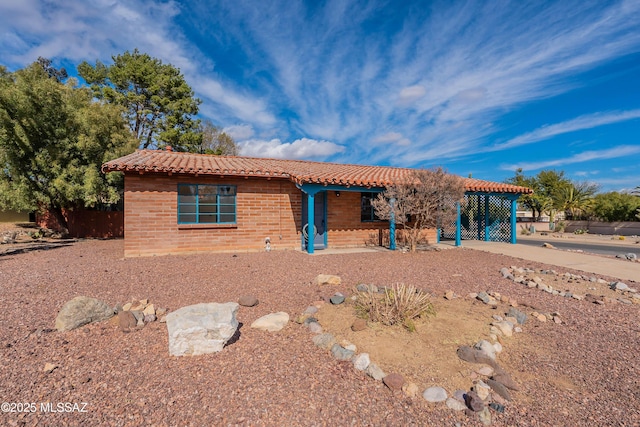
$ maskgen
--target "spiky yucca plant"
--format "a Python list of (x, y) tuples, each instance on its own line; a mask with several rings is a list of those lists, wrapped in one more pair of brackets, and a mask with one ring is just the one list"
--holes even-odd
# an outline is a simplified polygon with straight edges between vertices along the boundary
[(430, 295), (419, 290), (412, 286), (407, 286), (403, 284), (397, 284), (385, 290), (383, 294), (374, 293), (370, 291), (359, 293), (356, 300), (355, 305), (356, 310), (359, 316), (367, 318), (373, 322), (379, 322), (385, 325), (390, 325), (401, 324), (411, 331), (415, 331), (415, 319), (431, 315), (435, 315), (435, 311), (430, 299)]

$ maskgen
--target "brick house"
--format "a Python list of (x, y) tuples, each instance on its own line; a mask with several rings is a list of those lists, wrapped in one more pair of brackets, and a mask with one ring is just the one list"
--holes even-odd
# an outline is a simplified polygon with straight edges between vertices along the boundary
[[(395, 250), (395, 224), (377, 220), (369, 203), (370, 199), (389, 185), (408, 176), (412, 169), (272, 159), (205, 155), (157, 150), (139, 150), (131, 154), (106, 163), (102, 167), (104, 172), (123, 172), (125, 176), (124, 213), (125, 256), (135, 256), (212, 251), (264, 250), (268, 239), (272, 249), (301, 249), (310, 253), (325, 248), (352, 247), (368, 245), (386, 245)], [(431, 242), (444, 238), (453, 238), (459, 246), (461, 239), (508, 240), (515, 244), (515, 199), (530, 189), (474, 179), (465, 179), (467, 194), (464, 203), (458, 205), (458, 221), (437, 230), (432, 230), (424, 237)]]

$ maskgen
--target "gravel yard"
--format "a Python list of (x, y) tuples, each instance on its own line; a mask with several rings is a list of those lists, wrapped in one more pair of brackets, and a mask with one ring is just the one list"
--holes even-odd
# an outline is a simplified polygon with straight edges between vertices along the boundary
[[(0, 425), (151, 425), (155, 426), (194, 425), (406, 425), (427, 426), (481, 425), (476, 419), (419, 398), (410, 399), (389, 389), (314, 346), (309, 330), (291, 321), (281, 332), (269, 333), (248, 328), (256, 318), (271, 312), (286, 311), (294, 318), (314, 301), (338, 290), (349, 294), (357, 283), (371, 283), (381, 286), (400, 282), (429, 289), (439, 296), (449, 289), (460, 295), (490, 290), (499, 292), (527, 305), (562, 314), (563, 324), (529, 322), (512, 346), (507, 339), (498, 360), (521, 386), (503, 414), (493, 412), (493, 426), (640, 426), (640, 305), (598, 304), (550, 295), (501, 277), (499, 268), (513, 265), (535, 268), (556, 268), (468, 249), (408, 254), (389, 252), (311, 256), (291, 250), (266, 253), (209, 254), (123, 259), (123, 240), (84, 240), (63, 247), (0, 256), (0, 397), (3, 402), (38, 403), (36, 413), (1, 413)], [(147, 297), (154, 305), (172, 310), (195, 303), (236, 301), (246, 294), (258, 296), (259, 306), (239, 308), (240, 338), (217, 354), (192, 357), (169, 357), (166, 325), (157, 321), (126, 334), (107, 321), (63, 333), (53, 330), (55, 317), (64, 303), (78, 295), (95, 297), (113, 305)], [(40, 402), (87, 403), (84, 413), (46, 413), (40, 410)], [(344, 284), (338, 288), (319, 287), (310, 284), (319, 273), (340, 275)], [(47, 362), (58, 366), (50, 374), (42, 371)]]

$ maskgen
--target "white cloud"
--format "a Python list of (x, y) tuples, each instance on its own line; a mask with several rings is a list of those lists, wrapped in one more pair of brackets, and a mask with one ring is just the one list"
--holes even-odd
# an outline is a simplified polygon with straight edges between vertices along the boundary
[(427, 92), (425, 87), (420, 85), (413, 85), (415, 86), (406, 87), (401, 90), (398, 99), (398, 103), (401, 105), (408, 105), (425, 96)]
[(501, 144), (495, 145), (492, 149), (496, 150), (515, 147), (540, 141), (548, 139), (558, 135), (564, 134), (597, 127), (640, 118), (640, 109), (618, 112), (599, 113), (586, 115), (564, 122), (551, 125), (546, 125), (533, 131), (511, 139)]
[(594, 151), (587, 151), (576, 154), (570, 157), (552, 160), (535, 162), (523, 162), (512, 165), (502, 165), (501, 170), (514, 170), (521, 168), (525, 171), (529, 171), (561, 166), (572, 164), (585, 162), (593, 160), (601, 160), (635, 155), (640, 153), (640, 146), (617, 146), (609, 149)]
[(268, 141), (262, 140), (249, 140), (238, 143), (240, 154), (244, 156), (286, 159), (324, 159), (335, 154), (343, 152), (346, 147), (327, 141), (321, 141), (305, 138), (301, 138), (290, 143), (284, 142), (278, 139), (273, 139)]
[(229, 135), (236, 141), (242, 141), (247, 140), (254, 136), (255, 132), (253, 126), (249, 124), (240, 124), (238, 125), (234, 125), (223, 128), (223, 132), (227, 133)]

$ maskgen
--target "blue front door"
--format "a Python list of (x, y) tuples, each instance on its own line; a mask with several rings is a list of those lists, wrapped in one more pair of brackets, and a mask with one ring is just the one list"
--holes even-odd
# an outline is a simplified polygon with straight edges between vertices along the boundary
[(308, 234), (312, 232), (314, 233), (314, 249), (325, 249), (327, 241), (326, 228), (326, 192), (324, 191), (316, 194), (314, 198), (314, 227), (308, 226), (308, 219), (307, 197), (303, 196), (302, 211), (302, 222), (303, 226), (302, 233), (302, 246), (303, 250), (307, 250)]

